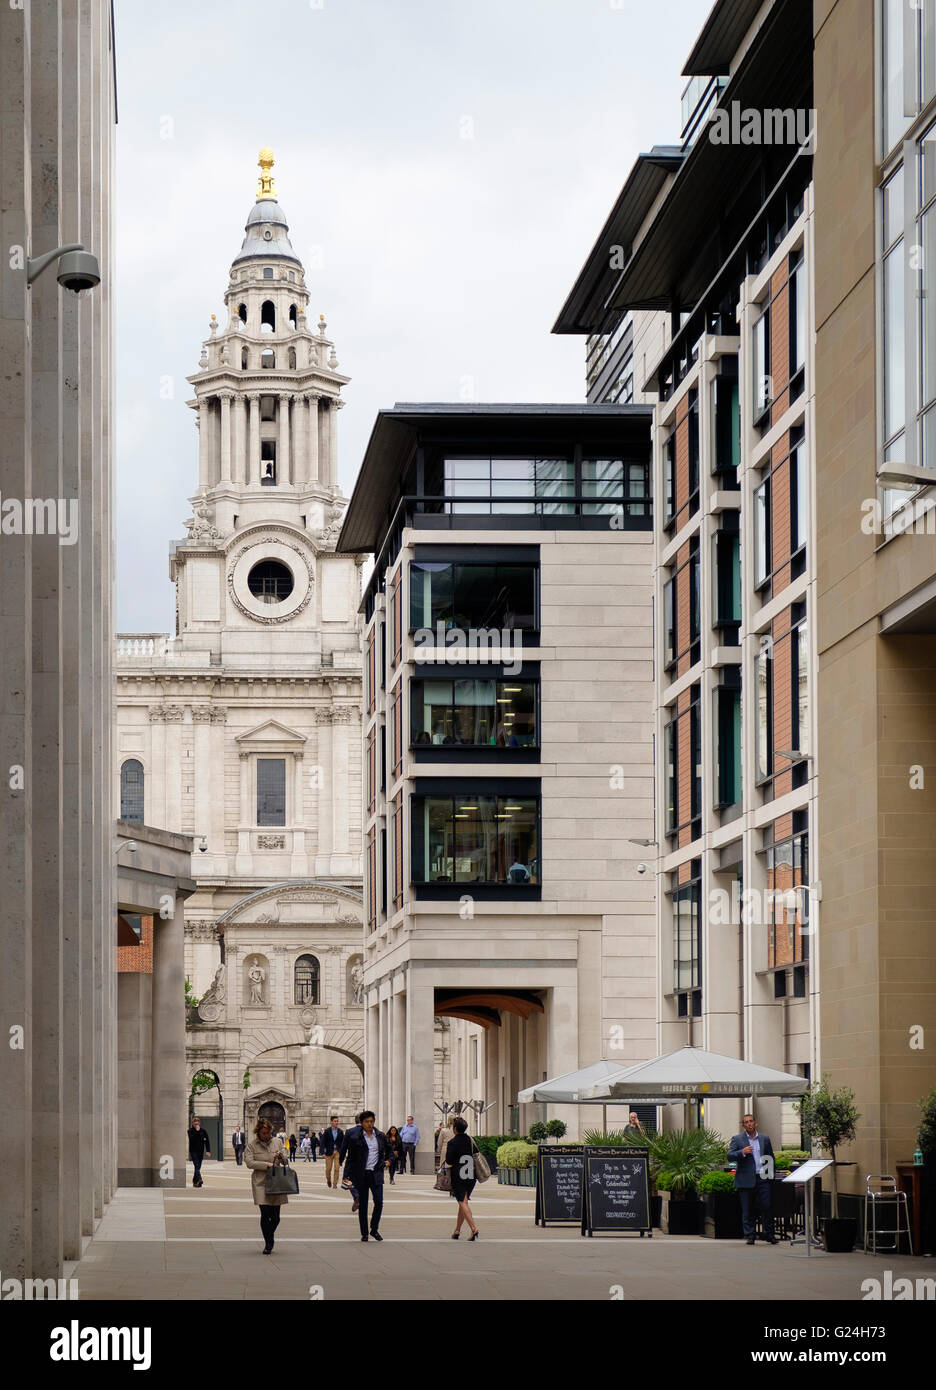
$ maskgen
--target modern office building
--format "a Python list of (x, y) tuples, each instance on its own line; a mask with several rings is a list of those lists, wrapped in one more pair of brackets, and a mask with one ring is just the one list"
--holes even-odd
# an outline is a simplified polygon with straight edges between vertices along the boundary
[[(7, 1139), (0, 1183), (0, 1267), (5, 1278), (59, 1278), (65, 1260), (74, 1259), (112, 1196), (116, 1176), (117, 1016), (115, 857), (110, 771), (113, 556), (112, 469), (112, 345), (113, 293), (112, 174), (116, 105), (111, 7), (103, 0), (74, 3), (47, 3), (0, 7), (0, 184), (3, 190), (0, 417), (0, 761), (4, 770), (0, 815), (4, 892), (0, 894), (2, 1057), (0, 1087)], [(97, 258), (101, 283), (79, 296), (56, 283), (60, 264), (53, 258), (41, 273), (33, 261), (76, 242)]]
[(933, 294), (936, 88), (932, 7), (867, 0), (839, 0), (816, 9), (815, 94), (819, 132), (815, 160), (815, 303), (819, 681), (818, 738), (822, 756), (819, 831), (822, 889), (821, 1063), (838, 1081), (853, 1087), (862, 1117), (845, 1182), (862, 1187), (865, 1172), (889, 1172), (912, 1159), (919, 1120), (918, 1100), (936, 1083), (936, 911), (933, 896), (936, 832), (936, 578), (933, 396), (936, 311)]
[[(338, 554), (375, 553), (375, 566), (364, 596), (365, 1041), (369, 1104), (380, 1114), (415, 1114), (421, 1126), (420, 1170), (432, 1170), (434, 1019), (451, 1018), (450, 1098), (484, 1101), (483, 1130), (503, 1133), (538, 1116), (515, 1108), (522, 1088), (606, 1056), (641, 1061), (655, 1048), (653, 875), (640, 871), (652, 825), (650, 409), (640, 406), (399, 405), (378, 415), (338, 542)], [(556, 1110), (576, 1135), (581, 1118), (577, 1106)]]
[[(635, 388), (656, 401), (653, 413), (654, 605), (658, 1047), (665, 1052), (686, 1042), (809, 1077), (819, 1064), (816, 815), (819, 767), (815, 708), (816, 598), (812, 157), (812, 32), (809, 6), (777, 2), (715, 4), (687, 62), (681, 147), (659, 146), (637, 160), (554, 329), (610, 343), (626, 322), (634, 339)], [(763, 1127), (785, 1143), (800, 1139), (791, 1104), (772, 1101), (760, 1106)], [(738, 1130), (740, 1102), (712, 1101), (704, 1106), (704, 1119), (724, 1134)], [(589, 379), (589, 398), (600, 402), (601, 378)]]
[(309, 288), (274, 187), (272, 153), (260, 151), (260, 179), (224, 289), (222, 322), (213, 315), (192, 383), (198, 432), (198, 474), (186, 538), (174, 545), (170, 562), (178, 620), (175, 634), (120, 634), (115, 661), (117, 720), (112, 790), (125, 820), (196, 838), (190, 871), (198, 889), (186, 900), (184, 962), (191, 1003), (177, 1102), (180, 1133), (193, 1077), (205, 1072), (217, 1082), (196, 1101), (217, 1154), (217, 1132), (263, 1113), (289, 1132), (324, 1124), (333, 1109), (350, 1121), (363, 1099), (360, 708), (361, 662), (358, 631), (362, 554), (336, 555), (334, 545), (345, 503), (337, 484), (337, 423), (344, 377), (323, 320), (310, 327)]

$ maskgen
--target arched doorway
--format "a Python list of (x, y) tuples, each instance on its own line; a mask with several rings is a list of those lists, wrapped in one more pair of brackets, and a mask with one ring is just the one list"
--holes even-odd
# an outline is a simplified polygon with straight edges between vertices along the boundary
[(258, 1111), (258, 1120), (267, 1120), (272, 1124), (274, 1135), (278, 1134), (286, 1128), (286, 1110), (279, 1102), (270, 1100), (262, 1104)]
[(195, 1072), (191, 1081), (189, 1097), (189, 1123), (191, 1127), (191, 1118), (197, 1114), (200, 1120), (201, 1126), (207, 1134), (212, 1158), (218, 1161), (224, 1161), (223, 1098), (219, 1078), (216, 1072), (205, 1067)]

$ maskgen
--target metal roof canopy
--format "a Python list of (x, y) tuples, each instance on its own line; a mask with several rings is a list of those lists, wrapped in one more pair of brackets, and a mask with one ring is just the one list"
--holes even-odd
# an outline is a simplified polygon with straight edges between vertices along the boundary
[(718, 0), (709, 14), (683, 69), (683, 75), (690, 76), (701, 75), (724, 76), (729, 74), (731, 62), (742, 40), (762, 5), (763, 0)]
[(570, 404), (511, 403), (507, 404), (399, 403), (391, 410), (379, 410), (336, 545), (336, 553), (378, 552), (401, 492), (402, 477), (419, 441), (424, 436), (431, 442), (457, 440), (467, 446), (483, 441), (493, 444), (522, 443), (549, 438), (556, 444), (563, 438), (584, 443), (614, 440), (621, 444), (639, 444), (649, 451), (652, 408), (648, 405), (589, 405), (583, 402)]
[[(792, 156), (793, 147), (713, 143), (702, 135), (687, 154), (650, 229), (629, 260), (607, 302), (610, 309), (694, 307), (710, 281), (713, 268), (728, 249), (722, 245), (724, 218), (717, 212), (736, 201), (763, 160), (764, 149), (783, 148)], [(809, 7), (796, 1), (776, 4), (752, 42), (750, 49), (722, 93), (717, 108), (730, 111), (734, 102), (743, 110), (794, 109), (811, 86), (812, 32)]]
[(806, 1080), (772, 1068), (710, 1052), (687, 1045), (675, 1051), (618, 1071), (583, 1087), (583, 1098), (608, 1104), (617, 1100), (636, 1100), (651, 1096), (664, 1098), (663, 1103), (674, 1103), (695, 1098), (708, 1099), (723, 1097), (795, 1097), (806, 1093), (809, 1084)]
[(608, 297), (606, 280), (612, 248), (621, 247), (629, 258), (634, 238), (669, 175), (679, 169), (684, 158), (680, 146), (654, 146), (649, 153), (639, 155), (551, 330), (555, 334), (585, 334), (600, 331), (607, 313)]

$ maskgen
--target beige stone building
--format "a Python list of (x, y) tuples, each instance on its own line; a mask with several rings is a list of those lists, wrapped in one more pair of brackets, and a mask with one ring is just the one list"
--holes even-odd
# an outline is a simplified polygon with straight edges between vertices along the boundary
[(889, 1172), (912, 1159), (919, 1120), (918, 1101), (936, 1082), (936, 914), (933, 903), (936, 773), (936, 526), (932, 419), (934, 343), (932, 157), (936, 118), (931, 8), (858, 0), (841, 0), (815, 8), (815, 98), (821, 131), (815, 158), (817, 364), (819, 736), (823, 759), (819, 829), (822, 870), (822, 1064), (838, 1082), (854, 1087), (862, 1119), (847, 1178), (860, 1187), (867, 1171)]
[[(377, 560), (364, 597), (365, 1020), (369, 1102), (380, 1114), (414, 1115), (421, 1128), (418, 1167), (431, 1171), (435, 1021), (450, 1019), (449, 1100), (483, 1100), (485, 1132), (525, 1131), (537, 1108), (516, 1105), (520, 1089), (606, 1056), (631, 1064), (656, 1050), (654, 876), (640, 873), (640, 840), (652, 835), (651, 519), (649, 513), (649, 409), (641, 406), (411, 406), (380, 412), (343, 525), (338, 553), (374, 552)], [(574, 1135), (586, 1120), (575, 1106), (556, 1108)]]
[[(0, 1267), (5, 1278), (58, 1278), (64, 1261), (78, 1257), (115, 1187), (117, 1064), (115, 924), (115, 842), (108, 749), (111, 729), (111, 637), (113, 588), (112, 359), (113, 282), (112, 175), (116, 111), (110, 5), (101, 0), (62, 2), (0, 7), (0, 170), (3, 261), (0, 312), (0, 624), (0, 763), (3, 769), (0, 821), (2, 852), (0, 1011), (3, 1022), (0, 1086), (7, 1144), (0, 1182)], [(53, 255), (42, 271), (34, 262), (76, 242), (97, 259), (100, 284), (78, 295), (56, 281), (67, 265)]]
[(176, 633), (120, 635), (116, 655), (117, 720), (113, 788), (124, 818), (196, 837), (191, 870), (198, 889), (186, 902), (185, 974), (199, 1006), (188, 1011), (186, 1081), (207, 1070), (219, 1083), (196, 1102), (218, 1153), (215, 1125), (223, 1127), (226, 1153), (235, 1123), (264, 1111), (289, 1132), (322, 1124), (334, 1108), (348, 1121), (362, 1100), (364, 1006), (362, 997), (360, 656), (357, 623), (363, 555), (334, 552), (344, 502), (337, 485), (337, 423), (343, 377), (323, 319), (311, 330), (308, 287), (273, 186), (271, 152), (260, 151), (261, 176), (240, 251), (231, 265), (220, 322), (213, 314), (193, 384), (198, 431), (198, 480), (186, 537), (173, 547), (169, 569), (176, 590)]

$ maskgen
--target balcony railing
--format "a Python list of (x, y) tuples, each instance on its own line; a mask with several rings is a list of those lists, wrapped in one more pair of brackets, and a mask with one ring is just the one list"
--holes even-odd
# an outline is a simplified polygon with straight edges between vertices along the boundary
[(139, 634), (116, 634), (116, 653), (119, 659), (124, 660), (138, 659), (147, 660), (165, 655), (168, 647), (169, 637), (167, 633), (143, 633)]

